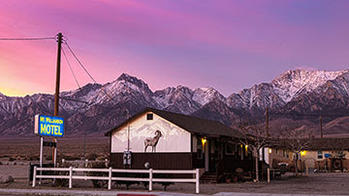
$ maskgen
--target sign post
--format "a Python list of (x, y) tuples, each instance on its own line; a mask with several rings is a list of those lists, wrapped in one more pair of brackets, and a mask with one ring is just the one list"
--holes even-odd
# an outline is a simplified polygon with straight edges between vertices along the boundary
[(43, 138), (44, 137), (40, 136), (40, 169), (42, 167), (43, 161)]
[(55, 142), (45, 142), (44, 140), (44, 136), (55, 137), (53, 138), (59, 137), (63, 137), (64, 133), (64, 119), (60, 117), (52, 116), (41, 115), (37, 115), (35, 116), (34, 125), (34, 133), (38, 135), (40, 135), (40, 167), (42, 167), (43, 163), (43, 147), (46, 146), (53, 147), (54, 149), (54, 154), (52, 158), (54, 162), (54, 166), (56, 166), (57, 152), (56, 140), (53, 141)]
[[(40, 136), (40, 168), (42, 168), (43, 160), (43, 138), (44, 137)], [(42, 175), (42, 171), (40, 171), (40, 175)], [(41, 183), (41, 177), (39, 183), (40, 185)]]

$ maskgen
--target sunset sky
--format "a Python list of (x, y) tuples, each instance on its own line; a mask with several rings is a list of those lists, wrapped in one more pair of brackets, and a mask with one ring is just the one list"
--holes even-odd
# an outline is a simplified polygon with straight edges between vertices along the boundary
[[(226, 96), (257, 83), (270, 81), (286, 70), (299, 68), (333, 70), (348, 69), (349, 55), (349, 1), (343, 0), (281, 0), (261, 0), (257, 1), (235, 0), (160, 0), (156, 1), (100, 0), (59, 0), (55, 1), (41, 0), (3, 0), (0, 5), (0, 38), (17, 37), (52, 37), (61, 32), (99, 84), (115, 80), (123, 72), (136, 76), (147, 82), (152, 90), (162, 89), (168, 86), (186, 85), (192, 88), (213, 86)], [(42, 41), (0, 41), (0, 93), (11, 96), (22, 96), (35, 93), (53, 93), (54, 89), (57, 46), (54, 40)], [(77, 87), (66, 63), (62, 57), (62, 69), (61, 90), (77, 89)], [(70, 56), (73, 68), (81, 84), (92, 82)]]

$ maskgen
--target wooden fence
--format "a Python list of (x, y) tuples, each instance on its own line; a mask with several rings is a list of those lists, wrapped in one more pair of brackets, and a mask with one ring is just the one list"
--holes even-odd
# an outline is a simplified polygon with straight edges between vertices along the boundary
[[(187, 182), (196, 184), (196, 193), (199, 193), (199, 169), (191, 170), (155, 170), (151, 169), (147, 170), (145, 169), (141, 170), (133, 169), (113, 169), (112, 167), (103, 169), (97, 168), (75, 168), (71, 167), (67, 168), (37, 168), (35, 165), (33, 175), (33, 182), (32, 186), (35, 187), (36, 183), (36, 179), (69, 179), (69, 188), (72, 188), (72, 183), (73, 179), (94, 180), (104, 180), (108, 181), (108, 189), (111, 190), (112, 181), (126, 181), (149, 182), (149, 191), (152, 191), (153, 182)], [(194, 174), (195, 178), (154, 178), (152, 174)], [(148, 174), (148, 178), (136, 177), (113, 177), (113, 173), (129, 173)], [(97, 176), (77, 175), (73, 172), (99, 172), (108, 174), (104, 176)], [(69, 172), (68, 175), (53, 174), (51, 175), (43, 175), (42, 172), (44, 171)], [(37, 174), (37, 171), (41, 171), (40, 174)]]

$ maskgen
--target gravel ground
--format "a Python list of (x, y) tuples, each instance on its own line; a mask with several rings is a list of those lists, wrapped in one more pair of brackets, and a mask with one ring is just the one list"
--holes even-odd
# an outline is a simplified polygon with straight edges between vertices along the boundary
[[(200, 184), (200, 192), (204, 194), (214, 194), (226, 192), (251, 193), (295, 194), (335, 195), (349, 195), (349, 173), (322, 173), (320, 174), (314, 174), (307, 176), (300, 176), (296, 177), (291, 174), (284, 176), (280, 179), (274, 180), (269, 184), (248, 182), (244, 183), (214, 184)], [(27, 180), (27, 166), (21, 165), (10, 166), (6, 165), (0, 165), (0, 175), (4, 174), (11, 175), (15, 178), (15, 183), (0, 185), (0, 188), (11, 189), (32, 189)], [(188, 183), (179, 183), (170, 186), (166, 189), (168, 194), (176, 192), (185, 193), (195, 193), (195, 185)], [(73, 180), (73, 190), (77, 191), (82, 190), (96, 191), (107, 190), (102, 188), (98, 189), (92, 188), (92, 184), (90, 181), (80, 180)], [(35, 187), (34, 190), (45, 190), (49, 189), (58, 190), (70, 190), (65, 187), (54, 187), (49, 183), (41, 185)], [(128, 191), (143, 192), (145, 191), (144, 186), (138, 185), (132, 185)], [(126, 186), (120, 186), (116, 187), (114, 186), (112, 191), (127, 191)], [(162, 187), (156, 183), (152, 188), (156, 191), (163, 191)]]
[(10, 175), (15, 178), (18, 179), (27, 179), (28, 177), (28, 165), (26, 164), (22, 164), (24, 165), (0, 165), (0, 176), (6, 175)]

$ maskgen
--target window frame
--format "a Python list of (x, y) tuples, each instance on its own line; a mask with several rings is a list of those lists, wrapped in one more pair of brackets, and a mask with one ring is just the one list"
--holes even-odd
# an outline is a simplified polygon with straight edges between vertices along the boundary
[(146, 120), (153, 120), (154, 118), (154, 117), (153, 113), (147, 113), (146, 116)]

